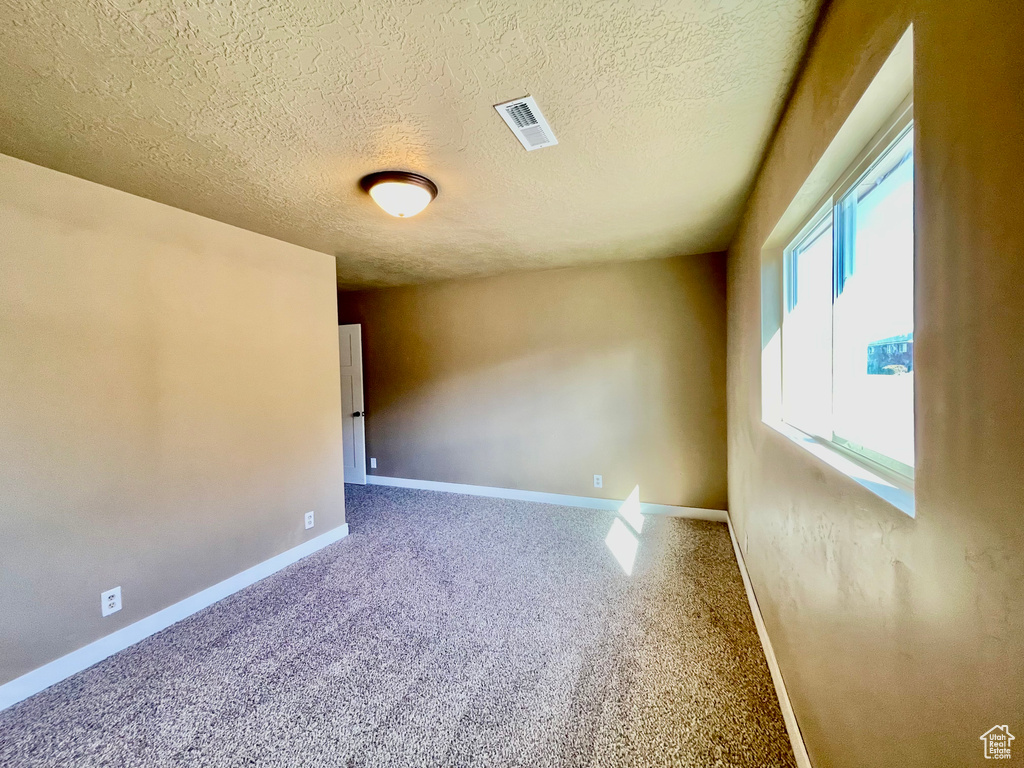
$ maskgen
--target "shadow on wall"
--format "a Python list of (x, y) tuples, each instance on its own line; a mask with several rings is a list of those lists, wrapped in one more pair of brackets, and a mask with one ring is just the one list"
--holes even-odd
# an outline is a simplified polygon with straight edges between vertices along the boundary
[[(637, 403), (645, 396), (636, 368), (635, 351), (623, 349), (599, 351), (567, 361), (556, 352), (548, 351), (461, 372), (451, 371), (436, 379), (422, 378), (415, 387), (384, 391), (379, 405), (374, 397), (374, 430), (385, 435), (400, 434), (402, 439), (390, 443), (389, 463), (410, 468), (415, 476), (429, 478), (448, 469), (445, 455), (472, 456), (475, 463), (489, 468), (489, 485), (514, 488), (524, 475), (546, 486), (558, 483), (562, 468), (550, 457), (568, 454), (584, 465), (596, 467), (592, 475), (607, 466), (604, 443), (609, 440), (620, 446), (637, 446), (643, 438), (642, 410)], [(639, 469), (635, 452), (617, 456), (615, 471), (625, 477), (635, 477)], [(553, 426), (551, 415), (558, 414)]]
[[(624, 499), (638, 481), (651, 496), (644, 501), (721, 509), (725, 507), (725, 413), (723, 259), (720, 254), (513, 275), (454, 283), (340, 294), (341, 322), (363, 324), (368, 447), (381, 475)], [(593, 488), (593, 474), (605, 475), (604, 489)]]

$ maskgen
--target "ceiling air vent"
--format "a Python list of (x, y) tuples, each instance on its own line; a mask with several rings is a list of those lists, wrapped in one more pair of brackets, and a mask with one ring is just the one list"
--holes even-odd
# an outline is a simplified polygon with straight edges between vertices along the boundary
[(532, 97), (525, 97), (494, 106), (495, 108), (526, 150), (530, 151), (554, 145), (558, 142), (546, 120)]

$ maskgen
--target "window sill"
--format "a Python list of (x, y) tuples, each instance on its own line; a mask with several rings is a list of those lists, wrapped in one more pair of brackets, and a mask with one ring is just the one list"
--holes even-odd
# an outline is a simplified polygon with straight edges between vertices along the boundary
[(915, 497), (912, 487), (903, 487), (867, 466), (823, 442), (819, 441), (787, 424), (779, 422), (764, 422), (770, 427), (830, 466), (853, 480), (910, 517), (915, 517)]

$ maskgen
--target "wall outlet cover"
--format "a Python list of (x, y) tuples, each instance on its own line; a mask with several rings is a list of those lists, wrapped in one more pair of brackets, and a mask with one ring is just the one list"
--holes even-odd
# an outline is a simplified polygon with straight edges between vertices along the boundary
[(310, 511), (305, 514), (305, 529), (310, 529), (314, 527), (314, 511)]
[(377, 467), (377, 462), (376, 458), (371, 457), (370, 460), (370, 468), (372, 469), (376, 469)]
[(595, 473), (594, 478), (594, 488), (603, 488), (603, 476)]
[(118, 586), (101, 594), (101, 615), (105, 617), (120, 610), (122, 606), (121, 595), (121, 587)]

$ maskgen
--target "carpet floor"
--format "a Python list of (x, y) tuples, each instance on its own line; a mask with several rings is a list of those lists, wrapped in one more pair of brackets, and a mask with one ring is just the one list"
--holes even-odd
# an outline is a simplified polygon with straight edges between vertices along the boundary
[(795, 766), (725, 524), (653, 516), (646, 518), (638, 538), (611, 512), (375, 486), (347, 486), (350, 536), (0, 714), (0, 766), (293, 767), (530, 766)]

